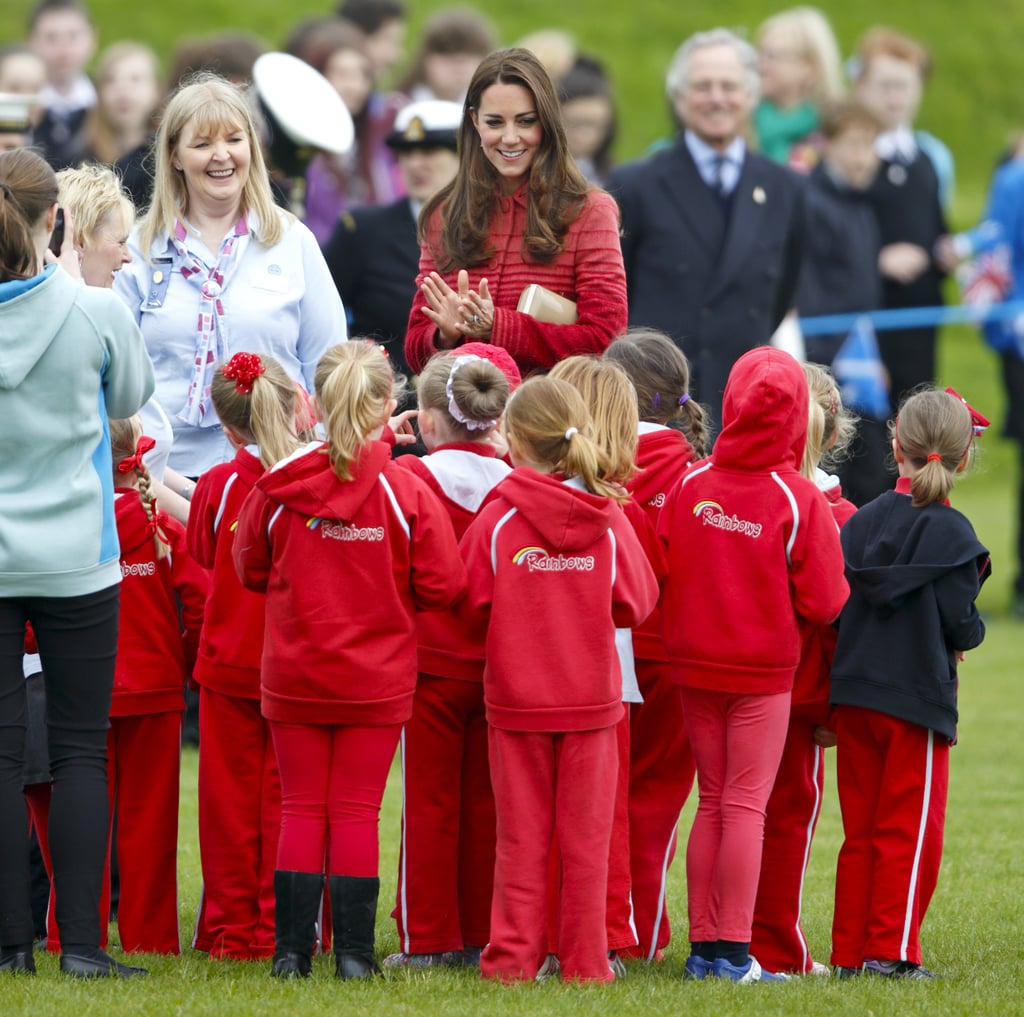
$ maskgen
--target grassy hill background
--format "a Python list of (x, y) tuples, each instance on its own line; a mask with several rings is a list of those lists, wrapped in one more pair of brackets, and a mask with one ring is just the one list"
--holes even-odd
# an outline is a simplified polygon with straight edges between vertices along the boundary
[[(1024, 34), (1024, 6), (1002, 0), (969, 8), (956, 0), (864, 0), (859, 4), (822, 0), (818, 3), (832, 21), (844, 55), (850, 53), (858, 36), (868, 27), (881, 22), (923, 39), (933, 55), (936, 70), (925, 97), (920, 124), (950, 145), (957, 159), (958, 181), (957, 219), (965, 222), (978, 213), (993, 160), (1010, 130), (1024, 126), (1024, 109), (1018, 96), (1019, 40)], [(608, 65), (618, 93), (621, 125), (617, 155), (621, 160), (638, 156), (652, 140), (667, 131), (669, 123), (662, 87), (664, 72), (675, 48), (689, 33), (720, 24), (753, 32), (762, 19), (786, 5), (765, 0), (722, 0), (681, 4), (671, 0), (641, 0), (627, 5), (618, 0), (564, 0), (555, 7), (545, 0), (480, 0), (472, 5), (493, 19), (505, 44), (541, 27), (563, 27), (576, 37), (581, 49), (598, 54)], [(165, 60), (182, 36), (203, 36), (230, 26), (250, 30), (274, 46), (280, 45), (289, 28), (300, 19), (333, 10), (331, 1), (283, 3), (273, 0), (178, 0), (174, 3), (125, 3), (121, 0), (90, 0), (103, 45), (118, 38), (134, 38), (150, 43)], [(23, 38), (30, 0), (8, 0), (0, 10), (0, 40), (11, 41)], [(407, 0), (411, 13), (410, 41), (418, 25), (436, 8), (452, 5), (444, 0)]]
[[(1019, 41), (1024, 35), (1024, 5), (1003, 0), (968, 7), (956, 0), (863, 0), (859, 4), (818, 0), (832, 21), (844, 55), (849, 54), (860, 34), (874, 24), (887, 24), (924, 40), (934, 59), (934, 73), (925, 95), (918, 124), (948, 143), (956, 159), (957, 183), (952, 226), (967, 227), (981, 212), (991, 170), (1010, 133), (1024, 126), (1024, 103), (1019, 97)], [(620, 131), (615, 155), (620, 161), (638, 157), (652, 141), (671, 130), (662, 84), (666, 67), (677, 45), (692, 32), (723, 24), (753, 34), (760, 21), (786, 4), (757, 0), (721, 0), (681, 4), (674, 0), (564, 0), (556, 7), (547, 0), (483, 0), (473, 5), (493, 19), (505, 45), (542, 26), (563, 28), (575, 35), (580, 48), (605, 60), (617, 89)], [(941, 383), (954, 385), (998, 424), (985, 439), (979, 472), (958, 487), (955, 496), (993, 552), (997, 573), (983, 592), (982, 605), (989, 611), (1003, 611), (1009, 598), (1010, 558), (1012, 493), (1016, 481), (1016, 447), (1000, 440), (996, 432), (1004, 412), (996, 361), (971, 328), (950, 328), (943, 333), (939, 371)], [(102, 45), (120, 38), (135, 38), (152, 45), (165, 62), (181, 38), (203, 36), (231, 27), (250, 30), (272, 46), (280, 46), (290, 27), (301, 19), (333, 10), (332, 1), (281, 3), (275, 0), (184, 0), (168, 3), (90, 0)], [(0, 7), (0, 42), (22, 39), (31, 5), (30, 0), (9, 0)], [(406, 0), (411, 12), (409, 46), (411, 51), (418, 27), (436, 8), (452, 5), (446, 0)]]

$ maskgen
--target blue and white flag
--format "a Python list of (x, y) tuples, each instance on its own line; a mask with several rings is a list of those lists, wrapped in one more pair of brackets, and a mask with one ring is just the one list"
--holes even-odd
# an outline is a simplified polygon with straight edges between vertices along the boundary
[(886, 373), (881, 359), (874, 328), (870, 319), (866, 316), (857, 319), (832, 362), (831, 368), (839, 386), (844, 405), (858, 414), (884, 421), (890, 413), (890, 406)]

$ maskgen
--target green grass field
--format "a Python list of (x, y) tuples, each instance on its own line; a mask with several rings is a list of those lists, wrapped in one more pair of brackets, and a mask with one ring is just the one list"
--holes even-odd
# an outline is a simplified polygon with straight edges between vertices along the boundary
[[(1003, 411), (996, 362), (972, 329), (946, 329), (940, 347), (939, 381), (956, 387), (997, 423), (984, 438), (977, 470), (959, 483), (953, 497), (992, 552), (995, 572), (979, 599), (990, 626), (987, 640), (961, 667), (961, 741), (953, 754), (944, 869), (924, 932), (926, 963), (947, 975), (937, 984), (813, 981), (746, 987), (681, 981), (686, 942), (677, 937), (664, 963), (652, 968), (633, 965), (626, 980), (604, 988), (544, 984), (502, 990), (465, 972), (404, 974), (368, 985), (338, 984), (328, 959), (319, 959), (310, 982), (283, 985), (269, 979), (266, 964), (215, 963), (188, 950), (179, 958), (146, 958), (152, 976), (142, 983), (79, 984), (57, 977), (55, 960), (41, 957), (38, 978), (0, 981), (0, 1015), (153, 1015), (375, 1015), (550, 1014), (728, 1016), (732, 1014), (1001, 1017), (1024, 1013), (1023, 869), (1019, 860), (1024, 794), (1024, 710), (1018, 688), (1022, 625), (1009, 620), (1012, 490), (1017, 481), (1017, 451), (997, 434)], [(1019, 94), (1019, 41), (1024, 35), (1024, 5), (1005, 2), (969, 6), (954, 0), (865, 0), (857, 5), (825, 0), (820, 5), (833, 20), (845, 53), (869, 24), (888, 23), (926, 40), (937, 62), (919, 123), (948, 142), (958, 162), (955, 226), (969, 226), (979, 214), (992, 165), (1008, 133), (1024, 123)], [(717, 24), (752, 27), (784, 4), (750, 0), (686, 4), (649, 0), (627, 6), (612, 0), (564, 0), (556, 9), (541, 0), (487, 1), (475, 5), (491, 15), (506, 43), (535, 28), (557, 24), (574, 32), (581, 46), (607, 60), (619, 93), (620, 159), (633, 158), (669, 127), (661, 83), (671, 52), (689, 32)], [(295, 20), (331, 9), (332, 2), (279, 4), (271, 0), (189, 0), (160, 4), (91, 0), (103, 40), (142, 38), (165, 58), (181, 35), (203, 35), (230, 25), (245, 27), (277, 46)], [(805, 927), (817, 957), (827, 961), (834, 866), (842, 832), (834, 789), (830, 784), (813, 854), (805, 901)], [(199, 893), (199, 865), (195, 826), (195, 753), (185, 752), (179, 883), (183, 939), (189, 941)], [(394, 893), (400, 798), (396, 772), (385, 800), (381, 842), (382, 906), (377, 926), (380, 954), (398, 946), (389, 906)], [(0, 8), (0, 42), (22, 37), (29, 1), (8, 0)], [(685, 886), (680, 862), (673, 869), (672, 898), (678, 931), (685, 937)], [(443, 3), (416, 0), (413, 26)]]
[[(310, 981), (283, 984), (268, 977), (269, 963), (213, 962), (189, 949), (179, 958), (143, 957), (152, 974), (144, 981), (81, 984), (58, 976), (53, 957), (41, 957), (36, 979), (10, 978), (0, 981), (0, 1012), (6, 1017), (144, 1015), (148, 1017), (348, 1014), (352, 1015), (497, 1015), (512, 1012), (563, 1017), (585, 1012), (600, 1017), (683, 1014), (687, 1017), (727, 1017), (731, 1015), (874, 1015), (878, 1017), (1002, 1017), (1024, 1013), (1024, 946), (1021, 941), (1020, 901), (1024, 896), (1024, 872), (1019, 862), (1024, 751), (1019, 747), (1024, 710), (1016, 685), (1021, 629), (1008, 621), (994, 621), (985, 643), (962, 664), (960, 744), (953, 750), (944, 868), (923, 934), (926, 963), (946, 975), (940, 983), (892, 983), (808, 979), (781, 985), (738, 986), (681, 981), (685, 952), (685, 885), (680, 856), (672, 871), (670, 902), (678, 933), (660, 965), (631, 964), (627, 978), (607, 987), (577, 987), (554, 982), (510, 988), (484, 983), (472, 971), (404, 973), (368, 984), (340, 983), (333, 978), (333, 958), (316, 958)], [(835, 860), (841, 840), (839, 812), (831, 776), (811, 862), (804, 904), (805, 928), (815, 956), (827, 961)], [(180, 913), (184, 940), (191, 936), (200, 884), (195, 821), (196, 752), (184, 755), (179, 863)], [(394, 896), (401, 789), (396, 768), (386, 796), (381, 829), (382, 904), (378, 918), (378, 952), (397, 950), (395, 927), (388, 915)], [(692, 800), (681, 823), (684, 834), (692, 818)]]

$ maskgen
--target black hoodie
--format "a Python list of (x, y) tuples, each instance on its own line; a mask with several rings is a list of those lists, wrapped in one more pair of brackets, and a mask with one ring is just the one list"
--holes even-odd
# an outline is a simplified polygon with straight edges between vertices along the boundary
[(979, 543), (967, 518), (948, 505), (936, 503), (915, 509), (906, 493), (910, 484), (901, 478), (896, 490), (885, 493), (855, 513), (840, 532), (851, 595), (840, 617), (838, 642), (831, 672), (831, 704), (865, 707), (931, 729), (953, 740), (957, 736), (957, 653), (980, 645), (986, 630), (974, 602), (984, 580), (991, 572), (987, 550)]

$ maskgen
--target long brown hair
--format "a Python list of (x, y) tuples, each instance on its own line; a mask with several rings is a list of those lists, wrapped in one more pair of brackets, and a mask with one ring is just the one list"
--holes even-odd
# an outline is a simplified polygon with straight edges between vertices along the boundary
[[(420, 241), (431, 245), (435, 261), (442, 271), (482, 265), (494, 254), (488, 246), (489, 226), (499, 198), (498, 175), (482, 151), (472, 114), (477, 113), (484, 92), (494, 84), (520, 85), (531, 94), (542, 131), (541, 141), (531, 164), (527, 182), (527, 223), (523, 241), (524, 255), (539, 263), (550, 263), (562, 250), (565, 233), (581, 211), (589, 186), (570, 154), (555, 89), (550, 77), (535, 55), (522, 47), (495, 51), (482, 60), (469, 86), (458, 136), (459, 167), (454, 180), (426, 203), (419, 218)], [(440, 236), (427, 236), (431, 217), (440, 208)]]
[(681, 431), (687, 439), (697, 459), (706, 456), (709, 438), (707, 418), (703, 406), (689, 396), (690, 370), (686, 355), (664, 333), (648, 328), (632, 328), (612, 342), (602, 356), (619, 365), (624, 370), (636, 389), (640, 421), (663, 425)]
[(0, 154), (0, 282), (31, 278), (41, 270), (42, 266), (38, 265), (33, 231), (51, 206), (57, 201), (58, 185), (55, 173), (38, 152), (25, 148), (18, 148)]
[(891, 428), (897, 449), (913, 470), (911, 482), (912, 505), (919, 508), (946, 499), (954, 486), (955, 476), (969, 465), (974, 453), (974, 428), (970, 412), (962, 401), (946, 392), (927, 387), (915, 391), (905, 399)]

